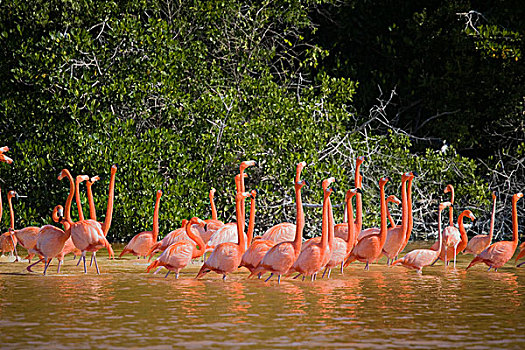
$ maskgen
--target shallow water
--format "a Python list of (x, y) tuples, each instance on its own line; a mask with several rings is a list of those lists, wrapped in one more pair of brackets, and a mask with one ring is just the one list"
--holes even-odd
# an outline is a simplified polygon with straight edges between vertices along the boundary
[[(426, 348), (482, 349), (487, 348), (525, 348), (525, 296), (525, 268), (516, 269), (511, 263), (497, 272), (486, 272), (485, 266), (477, 265), (466, 273), (465, 269), (472, 256), (461, 256), (456, 270), (439, 265), (425, 268), (422, 276), (399, 266), (391, 268), (385, 266), (383, 258), (378, 265), (371, 265), (370, 271), (363, 271), (364, 264), (352, 263), (342, 276), (335, 269), (330, 280), (305, 281), (284, 279), (279, 286), (276, 281), (245, 280), (247, 273), (241, 270), (223, 282), (220, 276), (210, 273), (201, 280), (194, 280), (198, 268), (197, 264), (182, 270), (180, 279), (144, 273), (148, 262), (129, 257), (121, 260), (110, 260), (102, 253), (98, 260), (102, 274), (97, 276), (93, 267), (86, 274), (68, 255), (61, 275), (56, 275), (56, 265), (51, 266), (47, 276), (25, 271), (26, 263), (14, 263), (0, 257), (0, 343), (3, 348), (26, 348), (31, 347), (76, 348), (99, 347), (110, 348), (167, 347), (192, 349), (213, 348)], [(35, 271), (42, 271), (42, 267), (35, 267)]]

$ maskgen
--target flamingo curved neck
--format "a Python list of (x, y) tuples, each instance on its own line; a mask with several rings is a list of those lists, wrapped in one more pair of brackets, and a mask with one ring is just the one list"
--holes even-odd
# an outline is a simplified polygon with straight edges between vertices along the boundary
[(66, 168), (66, 175), (70, 183), (70, 192), (68, 196), (66, 201), (65, 212), (65, 220), (71, 223), (72, 222), (71, 217), (71, 207), (74, 194), (75, 190), (75, 185), (74, 180), (72, 176), (68, 170)]
[(200, 235), (201, 234), (195, 234), (191, 228), (192, 224), (196, 222), (189, 221), (186, 225), (185, 229), (188, 236), (196, 243), (197, 247), (195, 248), (196, 256), (196, 257), (201, 256), (204, 254), (205, 248), (205, 244)]
[(439, 256), (441, 252), (442, 248), (442, 233), (441, 214), (442, 210), (440, 209), (438, 212), (438, 231), (439, 243), (437, 252), (437, 256)]
[[(452, 204), (449, 208), (449, 226), (454, 226), (453, 217), (453, 208)], [(454, 204), (454, 190), (453, 186), (450, 185), (450, 189), (451, 194), (450, 203), (453, 204)]]
[(112, 219), (113, 208), (114, 198), (114, 190), (115, 180), (116, 168), (112, 167), (111, 172), (110, 183), (109, 188), (108, 201), (106, 215), (103, 227), (103, 232), (104, 236), (107, 236), (107, 234), (111, 225)]
[(468, 241), (468, 236), (467, 236), (463, 221), (465, 216), (468, 215), (465, 213), (461, 213), (458, 218), (458, 227), (460, 232), (461, 238), (461, 242), (463, 243), (467, 243)]
[(348, 196), (347, 202), (347, 206), (348, 226), (347, 247), (349, 247), (348, 251), (349, 250), (353, 248), (353, 245), (355, 241), (355, 226), (353, 223), (354, 220), (353, 217), (352, 196)]
[(238, 244), (240, 248), (240, 249), (243, 253), (245, 250), (244, 227), (244, 222), (243, 218), (242, 205), (243, 201), (241, 196), (237, 196), (236, 199), (236, 212), (238, 240)]
[(402, 231), (405, 236), (408, 228), (408, 213), (407, 192), (407, 188), (406, 183), (408, 179), (405, 179), (402, 183), (402, 194), (401, 192), (402, 200), (402, 221), (401, 225), (402, 227)]

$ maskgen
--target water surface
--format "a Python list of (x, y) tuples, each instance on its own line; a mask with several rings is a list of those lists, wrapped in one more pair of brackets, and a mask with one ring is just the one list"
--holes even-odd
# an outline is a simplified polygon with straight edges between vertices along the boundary
[(97, 276), (93, 267), (86, 274), (68, 255), (61, 274), (57, 276), (55, 262), (46, 275), (25, 272), (26, 263), (13, 263), (0, 257), (0, 343), (3, 348), (27, 348), (31, 347), (76, 348), (100, 347), (109, 348), (167, 347), (192, 349), (215, 348), (409, 348), (451, 348), (466, 349), (505, 348), (514, 349), (525, 348), (525, 296), (525, 268), (516, 269), (512, 263), (496, 272), (486, 272), (485, 266), (477, 265), (466, 274), (464, 270), (472, 256), (461, 256), (456, 270), (439, 265), (424, 269), (423, 276), (402, 267), (385, 267), (383, 258), (378, 265), (371, 265), (370, 271), (363, 271), (364, 264), (353, 263), (342, 274), (334, 270), (330, 280), (305, 281), (284, 279), (280, 286), (274, 281), (246, 280), (247, 273), (243, 270), (231, 275), (225, 283), (220, 276), (211, 273), (201, 280), (194, 279), (199, 267), (197, 263), (182, 270), (180, 279), (144, 273), (148, 262), (130, 257), (120, 260), (109, 260), (102, 252), (99, 262), (102, 274)]

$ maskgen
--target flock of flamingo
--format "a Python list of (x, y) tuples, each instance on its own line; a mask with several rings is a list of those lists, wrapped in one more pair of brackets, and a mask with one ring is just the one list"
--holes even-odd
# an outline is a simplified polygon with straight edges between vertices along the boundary
[[(359, 169), (366, 157), (361, 156), (356, 159), (354, 188), (349, 189), (345, 196), (345, 223), (334, 224), (330, 197), (335, 179), (331, 177), (322, 182), (323, 197), (321, 234), (303, 242), (304, 217), (301, 190), (308, 182), (300, 177), (307, 163), (302, 162), (297, 165), (295, 177), (296, 223), (281, 223), (272, 227), (261, 236), (254, 237), (256, 190), (245, 191), (245, 169), (255, 165), (255, 161), (241, 162), (239, 174), (235, 176), (236, 192), (236, 222), (225, 224), (218, 219), (214, 199), (215, 188), (210, 191), (212, 218), (204, 221), (196, 217), (183, 221), (181, 226), (158, 241), (161, 191), (157, 191), (153, 217), (153, 230), (139, 233), (133, 237), (120, 254), (119, 258), (126, 254), (152, 259), (156, 253), (161, 253), (147, 268), (147, 272), (164, 268), (176, 275), (193, 260), (210, 252), (195, 278), (200, 278), (212, 270), (224, 277), (244, 266), (250, 271), (249, 278), (269, 273), (268, 282), (275, 274), (280, 284), (281, 276), (310, 277), (313, 282), (321, 271), (330, 278), (331, 269), (340, 265), (341, 274), (344, 268), (356, 260), (366, 263), (365, 271), (383, 255), (387, 257), (387, 265), (401, 265), (421, 273), (423, 268), (441, 259), (447, 266), (452, 259), (456, 267), (456, 255), (461, 252), (473, 254), (474, 258), (466, 269), (482, 262), (496, 271), (512, 258), (518, 245), (517, 201), (524, 195), (520, 192), (512, 196), (513, 237), (511, 241), (501, 241), (491, 244), (494, 229), (496, 194), (492, 193), (493, 203), (490, 231), (489, 235), (478, 235), (468, 240), (463, 221), (476, 219), (470, 210), (465, 210), (459, 215), (457, 229), (453, 221), (454, 188), (448, 184), (444, 191), (451, 194), (451, 199), (438, 205), (438, 241), (428, 249), (417, 249), (409, 252), (402, 258), (397, 257), (406, 247), (413, 227), (412, 208), (412, 183), (417, 174), (413, 172), (404, 173), (401, 178), (401, 200), (394, 196), (385, 197), (385, 186), (392, 180), (386, 176), (379, 180), (380, 194), (380, 228), (362, 229), (362, 176)], [(77, 267), (82, 260), (86, 274), (86, 252), (92, 252), (91, 262), (100, 275), (95, 253), (104, 247), (114, 259), (114, 252), (106, 237), (112, 222), (115, 177), (117, 168), (114, 164), (111, 169), (107, 210), (104, 223), (97, 221), (91, 185), (100, 178), (78, 175), (75, 180), (67, 169), (61, 171), (57, 180), (69, 179), (70, 191), (64, 207), (57, 205), (52, 212), (53, 221), (62, 225), (63, 229), (50, 225), (15, 230), (12, 198), (19, 196), (14, 190), (7, 194), (10, 212), (10, 229), (0, 236), (0, 250), (14, 253), (18, 262), (17, 244), (27, 249), (28, 271), (32, 272), (32, 266), (44, 262), (44, 276), (53, 258), (58, 260), (58, 274), (65, 255), (72, 253), (79, 257)], [(80, 199), (80, 184), (86, 180), (90, 219), (85, 219)], [(402, 206), (402, 217), (400, 226), (395, 224), (388, 210), (388, 201)], [(250, 198), (249, 230), (245, 234), (245, 201)], [(0, 150), (0, 161), (10, 164), (14, 161), (5, 155), (10, 149), (3, 146)], [(74, 196), (78, 210), (79, 221), (74, 222), (71, 217), (71, 207)], [(447, 207), (449, 211), (449, 224), (442, 230), (441, 214)], [(525, 255), (525, 243), (522, 243), (516, 261)], [(31, 263), (36, 254), (41, 258), (37, 262)], [(353, 200), (355, 196), (356, 210), (354, 220)], [(2, 203), (0, 194), (0, 219), (2, 216)]]

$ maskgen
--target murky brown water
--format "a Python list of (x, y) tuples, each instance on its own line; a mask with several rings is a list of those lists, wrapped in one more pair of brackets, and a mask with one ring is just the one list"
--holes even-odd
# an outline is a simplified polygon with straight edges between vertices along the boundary
[(47, 276), (25, 272), (26, 263), (11, 263), (0, 257), (0, 343), (2, 348), (27, 348), (31, 347), (76, 348), (100, 347), (109, 348), (167, 347), (196, 349), (213, 348), (441, 348), (479, 349), (488, 348), (525, 348), (525, 268), (517, 269), (511, 264), (495, 272), (486, 273), (486, 269), (478, 265), (466, 274), (464, 269), (472, 256), (461, 256), (457, 270), (440, 265), (425, 269), (422, 276), (401, 267), (387, 268), (381, 259), (381, 265), (372, 265), (370, 271), (363, 271), (363, 264), (351, 264), (343, 277), (335, 270), (330, 280), (305, 281), (285, 280), (278, 286), (275, 281), (266, 284), (258, 280), (247, 281), (245, 271), (231, 275), (225, 283), (212, 272), (202, 280), (194, 280), (198, 265), (184, 269), (178, 281), (172, 274), (166, 280), (163, 274), (145, 274), (146, 261), (133, 259), (109, 261), (103, 254), (99, 261), (102, 275), (97, 276), (93, 267), (85, 276), (69, 255), (60, 275), (56, 275), (56, 264)]

